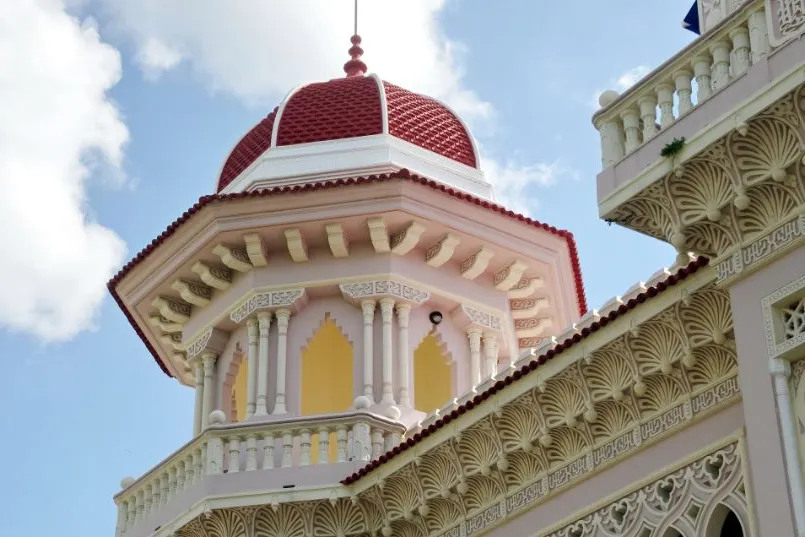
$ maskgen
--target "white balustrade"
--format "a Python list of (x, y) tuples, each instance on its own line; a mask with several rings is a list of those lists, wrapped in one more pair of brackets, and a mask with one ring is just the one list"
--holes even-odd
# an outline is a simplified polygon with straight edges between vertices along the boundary
[(620, 95), (613, 91), (604, 92), (599, 99), (600, 110), (593, 115), (593, 122), (601, 135), (602, 168), (608, 168), (673, 124), (681, 117), (695, 109), (700, 104), (744, 74), (751, 66), (769, 53), (764, 0), (755, 0), (748, 3), (721, 25), (698, 39)]
[(114, 498), (118, 508), (117, 536), (124, 535), (129, 529), (150, 517), (188, 489), (212, 475), (224, 480), (226, 474), (318, 465), (370, 460), (399, 444), (405, 429), (403, 425), (373, 414), (357, 411), (340, 414), (322, 415), (269, 422), (225, 424), (223, 413), (216, 411), (211, 413), (208, 428), (174, 454), (137, 480), (126, 479), (122, 483), (123, 490)]

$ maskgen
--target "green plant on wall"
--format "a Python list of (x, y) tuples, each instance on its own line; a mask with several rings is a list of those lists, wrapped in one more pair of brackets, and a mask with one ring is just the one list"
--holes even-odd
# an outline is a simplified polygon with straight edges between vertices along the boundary
[(684, 137), (675, 138), (670, 142), (663, 147), (660, 153), (661, 157), (672, 157), (680, 152), (684, 146), (686, 141)]

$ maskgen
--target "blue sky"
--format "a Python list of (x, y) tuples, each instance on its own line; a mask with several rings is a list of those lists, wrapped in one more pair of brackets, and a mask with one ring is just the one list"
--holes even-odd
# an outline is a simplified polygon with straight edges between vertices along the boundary
[[(123, 476), (141, 474), (190, 438), (193, 393), (163, 375), (105, 291), (105, 280), (196, 200), (211, 191), (222, 162), (231, 146), (297, 83), (340, 76), (351, 31), (351, 1), (207, 0), (5, 0), (0, 15), (0, 102), (13, 105), (0, 108), (0, 184), (8, 194), (0, 198), (0, 247), (5, 253), (0, 275), (0, 353), (5, 361), (0, 400), (2, 404), (0, 458), (6, 462), (0, 516), (5, 534), (26, 537), (50, 534), (89, 537), (113, 535), (116, 517), (112, 498)], [(597, 218), (595, 176), (600, 167), (599, 137), (590, 122), (596, 91), (626, 86), (642, 69), (657, 66), (695, 37), (679, 27), (691, 0), (611, 0), (603, 1), (363, 0), (360, 19), (367, 65), (389, 81), (437, 96), (453, 104), (470, 123), (483, 148), (489, 173), (499, 186), (503, 201), (545, 222), (571, 230), (577, 239), (589, 303), (594, 307), (674, 260), (672, 249), (626, 230), (608, 226)]]

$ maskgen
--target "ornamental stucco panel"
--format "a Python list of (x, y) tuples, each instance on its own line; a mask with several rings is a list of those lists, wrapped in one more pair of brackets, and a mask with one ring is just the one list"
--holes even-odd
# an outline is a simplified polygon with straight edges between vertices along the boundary
[(769, 15), (768, 19), (769, 25), (769, 39), (772, 45), (776, 46), (789, 39), (795, 38), (802, 34), (805, 29), (805, 0), (766, 0), (766, 11)]

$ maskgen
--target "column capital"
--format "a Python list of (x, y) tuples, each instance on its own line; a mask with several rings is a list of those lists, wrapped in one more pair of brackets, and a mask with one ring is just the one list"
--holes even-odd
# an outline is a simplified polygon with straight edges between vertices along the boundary
[(203, 363), (204, 376), (211, 376), (214, 371), (214, 367), (217, 359), (217, 355), (213, 352), (209, 351), (204, 351), (201, 356)]
[(257, 319), (259, 328), (261, 332), (269, 329), (271, 323), (272, 313), (269, 311), (262, 311), (257, 314)]
[(483, 332), (482, 328), (475, 325), (471, 325), (466, 328), (466, 333), (470, 336), (476, 336), (481, 337), (483, 333)]
[(248, 328), (256, 328), (258, 324), (258, 321), (256, 317), (249, 317), (246, 322)]
[(396, 304), (396, 308), (398, 315), (406, 315), (411, 312), (412, 306), (410, 303), (405, 302), (400, 302)]
[(790, 363), (786, 360), (779, 358), (775, 358), (770, 360), (769, 365), (769, 370), (772, 376), (777, 377), (781, 377), (787, 379), (791, 374), (791, 368)]
[(391, 297), (382, 297), (379, 301), (381, 311), (384, 317), (391, 315), (395, 304), (395, 299)]
[(291, 310), (286, 308), (279, 308), (274, 313), (279, 323), (287, 322), (291, 315)]

